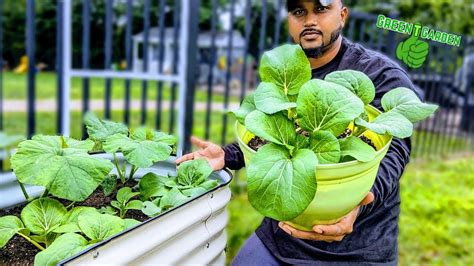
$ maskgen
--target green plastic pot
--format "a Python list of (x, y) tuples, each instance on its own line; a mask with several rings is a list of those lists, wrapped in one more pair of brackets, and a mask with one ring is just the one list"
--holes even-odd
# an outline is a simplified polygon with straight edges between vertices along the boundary
[[(334, 164), (322, 164), (317, 166), (316, 171), (317, 191), (313, 200), (303, 213), (292, 220), (286, 222), (296, 228), (307, 231), (312, 231), (312, 227), (317, 224), (334, 224), (356, 207), (369, 192), (375, 180), (378, 170), (381, 161), (387, 152), (393, 137), (386, 135), (382, 136), (366, 130), (363, 135), (372, 140), (377, 150), (374, 160), (367, 162), (352, 161)], [(235, 125), (235, 130), (239, 145), (244, 155), (245, 164), (248, 165), (253, 156), (256, 152), (246, 144), (255, 136), (237, 121)], [(366, 106), (366, 111), (370, 121), (379, 115), (380, 111), (374, 107), (370, 106)]]

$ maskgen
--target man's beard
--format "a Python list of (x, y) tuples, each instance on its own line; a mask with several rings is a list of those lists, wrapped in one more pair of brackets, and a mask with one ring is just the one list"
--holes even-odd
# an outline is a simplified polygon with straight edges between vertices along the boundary
[[(300, 45), (308, 58), (318, 58), (325, 54), (333, 45), (340, 35), (341, 35), (342, 27), (339, 27), (339, 28), (332, 32), (330, 38), (329, 43), (325, 44), (323, 38), (322, 44), (321, 46), (313, 48), (305, 48), (301, 45), (301, 41), (300, 40)], [(323, 37), (323, 35), (320, 36)]]

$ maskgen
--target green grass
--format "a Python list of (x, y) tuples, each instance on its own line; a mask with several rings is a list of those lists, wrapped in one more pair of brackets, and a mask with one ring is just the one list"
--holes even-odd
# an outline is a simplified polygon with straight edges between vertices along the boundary
[(474, 137), (472, 134), (470, 139), (466, 136), (452, 136), (440, 133), (436, 133), (424, 131), (414, 131), (412, 139), (412, 152), (411, 156), (414, 158), (424, 157), (422, 158), (446, 158), (450, 156), (454, 153), (467, 152), (474, 152)]
[[(3, 99), (27, 99), (27, 74), (16, 74), (12, 72), (3, 72)], [(36, 99), (51, 99), (56, 98), (57, 90), (56, 80), (57, 76), (55, 72), (41, 72), (36, 75)], [(105, 91), (105, 79), (99, 78), (90, 78), (90, 99), (104, 99)], [(125, 91), (125, 79), (112, 79), (112, 99), (124, 99)], [(82, 78), (72, 78), (71, 85), (71, 99), (81, 99), (82, 95)], [(140, 99), (142, 90), (142, 80), (131, 80), (131, 99)], [(148, 81), (147, 99), (152, 100), (156, 99), (157, 95), (157, 81)], [(195, 97), (196, 101), (205, 102), (207, 98), (207, 85), (206, 88), (197, 90)], [(170, 84), (165, 83), (163, 87), (163, 100), (169, 100), (171, 97), (171, 88)], [(213, 92), (212, 102), (224, 102), (224, 94)], [(229, 96), (229, 102), (240, 102), (239, 97), (233, 96)]]
[[(407, 168), (401, 180), (401, 207), (399, 243), (399, 265), (474, 265), (474, 163), (474, 156), (446, 161), (426, 161), (414, 160)], [(262, 216), (254, 210), (248, 202), (246, 193), (235, 193), (241, 189), (235, 183), (235, 178), (232, 187), (234, 193), (229, 206), (230, 218), (228, 228), (227, 264), (231, 261), (247, 238), (251, 235), (261, 222)]]
[[(20, 112), (8, 113), (4, 118), (5, 132), (9, 134), (21, 134), (26, 135), (27, 129), (27, 120), (26, 113)], [(37, 134), (56, 134), (56, 113), (48, 112), (36, 112), (36, 130)], [(223, 115), (220, 111), (213, 111), (210, 117), (211, 124), (210, 129), (210, 141), (217, 143), (221, 143), (222, 137)], [(198, 111), (194, 113), (194, 120), (193, 135), (202, 138), (205, 136), (205, 123), (206, 113), (202, 111)], [(71, 132), (70, 136), (76, 138), (81, 138), (82, 134), (80, 112), (71, 112)], [(228, 115), (227, 128), (225, 142), (228, 143), (234, 141), (235, 137), (232, 126), (235, 122), (233, 115)], [(130, 127), (136, 127), (140, 126), (140, 120), (141, 114), (137, 111), (130, 111)], [(160, 130), (169, 133), (169, 122), (168, 124), (169, 115), (169, 111), (162, 111), (162, 126)], [(148, 111), (145, 125), (155, 129), (155, 122), (156, 112)], [(111, 111), (111, 120), (116, 121), (123, 121), (123, 111)], [(95, 112), (102, 118), (104, 112)], [(174, 127), (174, 134), (177, 134), (177, 124)], [(177, 119), (177, 113), (174, 118)]]

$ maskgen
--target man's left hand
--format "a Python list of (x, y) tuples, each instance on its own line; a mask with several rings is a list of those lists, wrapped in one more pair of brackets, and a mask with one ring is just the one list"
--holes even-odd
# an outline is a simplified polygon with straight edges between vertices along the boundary
[(294, 237), (302, 239), (310, 240), (327, 241), (325, 242), (341, 241), (348, 234), (352, 233), (353, 229), (353, 225), (358, 215), (359, 210), (360, 206), (370, 204), (374, 200), (374, 196), (372, 192), (369, 192), (365, 198), (361, 201), (359, 205), (335, 224), (329, 225), (316, 225), (313, 227), (313, 231), (302, 231), (295, 228), (283, 222), (279, 222), (279, 227), (287, 233)]

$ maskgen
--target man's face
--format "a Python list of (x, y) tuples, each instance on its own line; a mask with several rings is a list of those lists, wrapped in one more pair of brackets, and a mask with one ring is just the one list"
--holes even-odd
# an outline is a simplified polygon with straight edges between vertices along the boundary
[(319, 1), (309, 0), (297, 0), (296, 8), (289, 10), (288, 16), (289, 32), (295, 43), (300, 44), (308, 57), (317, 58), (321, 56), (333, 46), (335, 41), (337, 40), (344, 25), (348, 13), (347, 8), (343, 6), (340, 0), (335, 0), (330, 4), (326, 6), (321, 5)]

